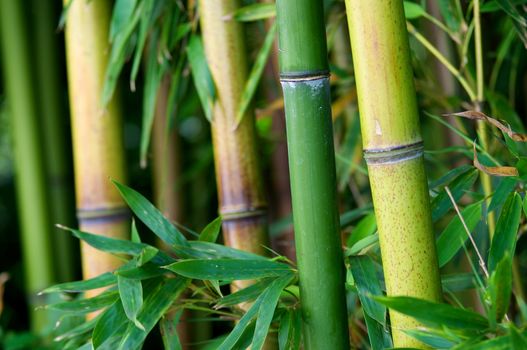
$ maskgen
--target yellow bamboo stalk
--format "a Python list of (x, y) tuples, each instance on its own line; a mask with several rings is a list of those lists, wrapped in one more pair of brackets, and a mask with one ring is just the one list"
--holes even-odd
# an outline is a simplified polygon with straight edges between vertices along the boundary
[[(110, 180), (125, 181), (124, 149), (122, 143), (122, 128), (120, 111), (115, 97), (106, 107), (101, 104), (101, 94), (110, 50), (108, 38), (110, 14), (110, 2), (105, 0), (75, 0), (70, 4), (65, 33), (73, 146), (77, 213), (80, 230), (112, 237), (126, 239), (128, 235), (128, 219), (127, 210), (122, 199)], [(83, 243), (81, 247), (83, 276), (87, 279), (117, 268), (120, 264), (120, 260), (109, 254), (101, 252)], [(67, 4), (71, 0), (64, 0)]]

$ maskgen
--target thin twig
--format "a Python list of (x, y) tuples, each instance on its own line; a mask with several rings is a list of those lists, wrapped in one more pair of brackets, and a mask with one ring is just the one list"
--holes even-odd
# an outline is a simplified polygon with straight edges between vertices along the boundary
[(479, 260), (479, 264), (483, 271), (486, 277), (489, 278), (489, 274), (487, 269), (483, 258), (479, 251), (475, 242), (458, 207), (456, 202), (449, 189), (446, 185), (445, 189), (455, 209), (470, 240), (475, 250)]

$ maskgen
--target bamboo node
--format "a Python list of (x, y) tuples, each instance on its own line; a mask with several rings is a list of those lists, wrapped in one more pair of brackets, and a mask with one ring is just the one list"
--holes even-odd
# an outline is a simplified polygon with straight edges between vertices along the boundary
[(329, 79), (330, 75), (329, 70), (322, 70), (318, 71), (298, 72), (290, 72), (286, 73), (282, 72), (280, 75), (280, 82), (299, 82), (317, 80), (325, 79)]
[(124, 218), (128, 218), (130, 214), (128, 208), (124, 206), (117, 207), (112, 207), (83, 209), (81, 208), (77, 209), (77, 216), (79, 223), (83, 223), (95, 221), (101, 222), (101, 221), (105, 222), (119, 220)]
[(254, 208), (238, 210), (230, 210), (227, 208), (223, 208), (220, 212), (223, 222), (231, 221), (248, 218), (263, 217), (267, 215), (267, 211), (266, 208), (263, 208)]
[(381, 149), (374, 149), (364, 150), (364, 157), (368, 165), (381, 164), (391, 164), (398, 163), (414, 159), (423, 156), (424, 150), (423, 141), (401, 146), (383, 148)]

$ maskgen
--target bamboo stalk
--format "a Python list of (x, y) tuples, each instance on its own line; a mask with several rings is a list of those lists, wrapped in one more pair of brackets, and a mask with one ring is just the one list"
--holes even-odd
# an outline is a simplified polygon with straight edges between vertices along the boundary
[[(427, 181), (424, 166), (423, 151), (406, 27), (402, 1), (390, 1), (374, 0), (366, 2), (359, 0), (346, 0), (349, 27), (359, 102), (363, 145), (367, 161), (380, 242), (386, 286), (388, 295), (406, 295), (438, 302), (442, 300), (438, 265), (431, 216)], [(390, 311), (394, 347), (413, 347), (422, 348), (423, 344), (405, 334), (404, 330), (416, 328), (420, 325), (412, 318)]]
[(229, 246), (263, 255), (268, 254), (264, 247), (269, 245), (267, 230), (267, 202), (265, 197), (256, 148), (256, 136), (253, 111), (249, 110), (236, 129), (236, 113), (247, 77), (247, 65), (242, 25), (235, 20), (225, 20), (225, 16), (235, 11), (239, 6), (239, 0), (200, 0), (201, 25), (207, 60), (216, 85), (217, 97), (213, 110), (213, 119), (211, 124), (220, 212), (223, 219), (223, 232), (225, 243)]
[(336, 180), (329, 83), (329, 75), (323, 14), (323, 4), (321, 0), (277, 0), (277, 16), (279, 31), (281, 81), (284, 95), (294, 222), (296, 247), (300, 282), (300, 292), (304, 325), (305, 349), (349, 349), (347, 314), (344, 286), (344, 267), (342, 257), (336, 195)]
[[(32, 7), (35, 13), (33, 17), (35, 25), (34, 31), (36, 54), (34, 61), (36, 68), (37, 85), (38, 89), (37, 99), (39, 108), (43, 141), (47, 178), (47, 186), (49, 194), (49, 204), (52, 223), (70, 226), (74, 225), (74, 215), (73, 210), (74, 200), (71, 194), (72, 183), (70, 178), (71, 174), (70, 170), (71, 162), (69, 158), (65, 125), (65, 116), (61, 107), (61, 87), (57, 56), (58, 48), (57, 41), (56, 24), (58, 20), (54, 14), (54, 5), (51, 1), (33, 0)], [(73, 237), (56, 228), (52, 232), (52, 241), (55, 254), (55, 268), (58, 281), (72, 281), (75, 277), (75, 271), (78, 266), (74, 259), (74, 248), (76, 243)]]
[(33, 93), (29, 58), (28, 37), (24, 23), (22, 1), (0, 0), (0, 39), (2, 55), (4, 82), (9, 106), (10, 124), (10, 130), (14, 144), (13, 150), (16, 184), (17, 202), (21, 233), (23, 262), (26, 288), (28, 295), (29, 302), (31, 329), (36, 332), (40, 332), (48, 325), (49, 313), (43, 310), (35, 311), (35, 307), (43, 305), (47, 302), (35, 294), (55, 282), (53, 267), (53, 258), (50, 241), (51, 225), (47, 208), (48, 199), (45, 184), (45, 171), (44, 162), (41, 156), (41, 142)]
[[(89, 232), (124, 239), (128, 238), (128, 212), (121, 197), (111, 182), (110, 178), (123, 182), (125, 178), (121, 117), (116, 97), (106, 106), (101, 105), (101, 95), (106, 67), (108, 63), (109, 47), (108, 37), (110, 13), (110, 2), (103, 0), (75, 0), (70, 4), (66, 28), (66, 47), (71, 114), (77, 208), (77, 213), (80, 229)], [(120, 265), (120, 260), (114, 256), (96, 250), (85, 244), (81, 244), (83, 276), (87, 279), (114, 269)]]

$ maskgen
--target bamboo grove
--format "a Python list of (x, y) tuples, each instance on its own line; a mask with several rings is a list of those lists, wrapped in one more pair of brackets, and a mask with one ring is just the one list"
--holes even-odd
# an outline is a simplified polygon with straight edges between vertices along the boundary
[(0, 347), (7, 349), (390, 349), (527, 349), (527, 312), (525, 291), (527, 207), (527, 134), (525, 128), (527, 81), (527, 10), (525, 1), (494, 0), (112, 0), (0, 0)]

